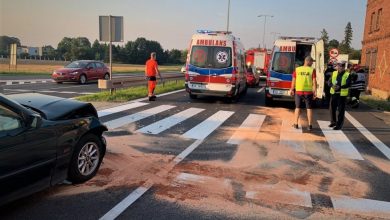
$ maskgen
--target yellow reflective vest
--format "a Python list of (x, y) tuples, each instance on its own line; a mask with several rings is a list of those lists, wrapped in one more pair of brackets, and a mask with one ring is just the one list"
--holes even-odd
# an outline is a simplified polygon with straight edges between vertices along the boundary
[(295, 89), (296, 91), (311, 92), (313, 91), (313, 79), (312, 77), (314, 69), (312, 67), (304, 66), (300, 66), (302, 67), (297, 67), (295, 73), (296, 71), (296, 76)]
[[(342, 78), (341, 82), (341, 86), (342, 86), (346, 85), (347, 79), (350, 73), (346, 71), (343, 75)], [(332, 84), (335, 85), (337, 84), (337, 79), (338, 71), (334, 71), (332, 75)], [(348, 94), (349, 88), (341, 88), (340, 92), (340, 96), (348, 96)], [(330, 91), (331, 94), (335, 94), (336, 93), (332, 86), (331, 88)]]

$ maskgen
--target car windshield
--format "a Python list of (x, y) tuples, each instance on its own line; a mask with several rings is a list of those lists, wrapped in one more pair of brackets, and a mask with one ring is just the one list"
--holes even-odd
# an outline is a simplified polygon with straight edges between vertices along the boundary
[(191, 64), (198, 67), (205, 68), (209, 68), (218, 69), (230, 67), (232, 64), (231, 58), (232, 58), (231, 52), (231, 48), (227, 47), (202, 46), (194, 46), (192, 48), (190, 60), (190, 64)]
[(275, 52), (273, 59), (272, 68), (273, 71), (286, 74), (292, 74), (294, 70), (294, 61), (295, 53), (287, 52)]
[(83, 68), (89, 63), (85, 62), (79, 61), (75, 61), (65, 66), (65, 68)]

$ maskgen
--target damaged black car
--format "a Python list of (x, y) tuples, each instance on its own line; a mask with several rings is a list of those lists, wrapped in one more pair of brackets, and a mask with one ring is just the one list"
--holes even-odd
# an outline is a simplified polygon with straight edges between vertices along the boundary
[(89, 180), (97, 173), (106, 151), (106, 142), (102, 133), (108, 130), (99, 120), (97, 112), (92, 104), (83, 102), (35, 93), (4, 96), (0, 93), (0, 205), (33, 193), (62, 182), (67, 179), (73, 183), (80, 183)]

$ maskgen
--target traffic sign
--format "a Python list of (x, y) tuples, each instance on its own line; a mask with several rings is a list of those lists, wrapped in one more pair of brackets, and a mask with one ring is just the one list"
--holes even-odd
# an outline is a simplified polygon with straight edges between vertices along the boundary
[(334, 48), (330, 50), (329, 53), (329, 54), (331, 58), (335, 58), (338, 57), (339, 53), (339, 52), (337, 48)]

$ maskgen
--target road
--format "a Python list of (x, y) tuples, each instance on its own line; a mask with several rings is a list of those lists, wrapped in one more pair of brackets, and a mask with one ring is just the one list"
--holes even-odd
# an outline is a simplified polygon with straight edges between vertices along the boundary
[[(81, 85), (77, 83), (72, 82), (60, 84), (57, 84), (51, 80), (48, 76), (41, 75), (35, 76), (33, 75), (13, 76), (2, 75), (0, 78), (0, 85), (2, 88), (4, 94), (12, 94), (34, 92), (62, 97), (65, 98), (71, 98), (82, 95), (92, 94), (101, 91), (98, 88), (96, 81), (89, 82), (85, 85)], [(114, 78), (126, 77), (130, 77), (135, 80), (133, 85), (145, 85), (145, 81), (142, 73), (133, 73), (125, 74), (127, 73), (115, 74)], [(164, 77), (168, 80), (173, 79), (184, 79), (183, 73), (173, 72), (163, 72), (162, 75)]]
[(327, 109), (314, 109), (314, 131), (308, 132), (304, 116), (299, 130), (292, 129), (293, 105), (279, 102), (273, 107), (264, 107), (264, 90), (252, 87), (237, 103), (228, 103), (219, 98), (201, 97), (193, 101), (182, 91), (159, 97), (154, 103), (143, 100), (123, 104), (120, 108), (99, 110), (100, 119), (111, 129), (105, 135), (108, 142), (108, 151), (97, 176), (85, 184), (75, 185), (65, 183), (17, 201), (0, 208), (1, 219), (109, 219), (116, 217), (120, 219), (297, 219), (385, 219), (390, 217), (390, 127), (379, 113), (364, 106), (356, 110), (348, 109), (347, 118), (343, 131), (333, 131), (327, 127), (329, 119)]

